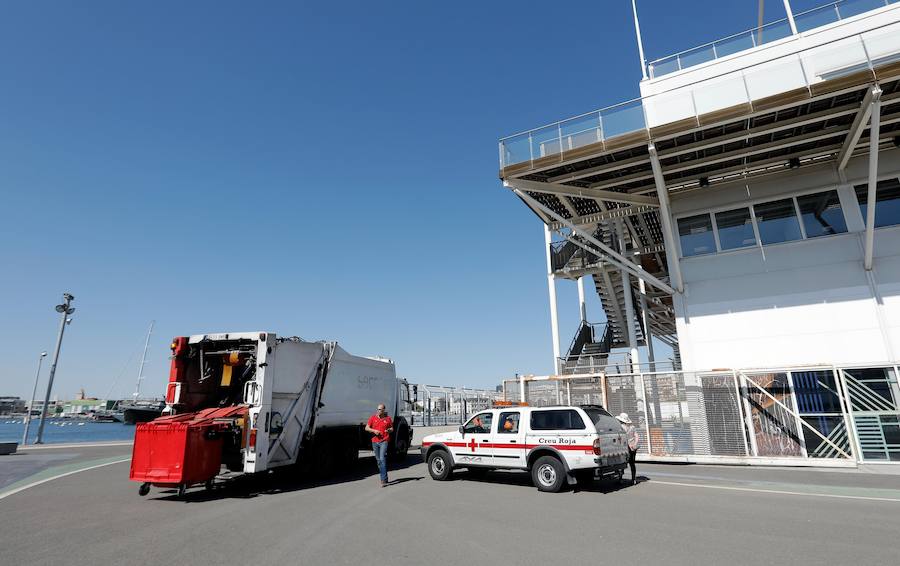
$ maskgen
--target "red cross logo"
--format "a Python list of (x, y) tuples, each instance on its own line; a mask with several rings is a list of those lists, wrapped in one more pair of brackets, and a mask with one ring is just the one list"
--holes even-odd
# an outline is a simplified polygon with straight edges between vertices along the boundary
[(477, 445), (474, 438), (472, 438), (468, 444), (468, 445), (473, 453), (474, 452)]

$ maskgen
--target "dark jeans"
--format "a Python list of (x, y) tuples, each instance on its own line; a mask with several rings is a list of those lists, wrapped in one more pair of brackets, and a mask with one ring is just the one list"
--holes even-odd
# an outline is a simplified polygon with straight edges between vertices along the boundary
[(381, 480), (383, 483), (388, 481), (386, 456), (389, 442), (383, 441), (381, 442), (373, 442), (372, 444), (375, 457), (379, 470)]
[(632, 482), (634, 482), (636, 477), (636, 465), (635, 467), (636, 452), (638, 451), (629, 449), (629, 455), (628, 462), (630, 467), (631, 475)]

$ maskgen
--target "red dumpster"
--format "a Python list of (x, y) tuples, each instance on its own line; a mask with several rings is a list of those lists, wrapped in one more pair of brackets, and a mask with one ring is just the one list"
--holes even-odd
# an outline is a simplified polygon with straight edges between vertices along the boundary
[(131, 480), (159, 486), (187, 486), (212, 480), (219, 472), (221, 468), (223, 440), (221, 432), (227, 426), (227, 418), (246, 413), (246, 407), (229, 407), (205, 410), (195, 413), (162, 417), (153, 421), (137, 425), (134, 443), (130, 474)]

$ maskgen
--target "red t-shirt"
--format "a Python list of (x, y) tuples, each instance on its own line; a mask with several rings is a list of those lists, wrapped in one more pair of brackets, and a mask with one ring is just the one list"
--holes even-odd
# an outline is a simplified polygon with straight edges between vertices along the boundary
[(367, 427), (380, 432), (380, 433), (372, 438), (372, 442), (384, 442), (389, 441), (389, 435), (387, 429), (392, 427), (392, 419), (388, 416), (381, 418), (377, 414), (371, 416), (368, 422)]

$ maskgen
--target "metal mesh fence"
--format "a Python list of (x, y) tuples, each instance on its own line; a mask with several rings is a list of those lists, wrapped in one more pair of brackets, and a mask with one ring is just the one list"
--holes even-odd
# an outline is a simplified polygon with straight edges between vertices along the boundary
[(503, 393), (497, 391), (478, 389), (449, 387), (429, 385), (415, 385), (416, 397), (413, 401), (412, 424), (416, 426), (440, 426), (462, 424), (474, 413), (491, 407), (494, 400), (501, 398)]
[[(738, 372), (664, 372), (637, 374), (599, 374), (587, 376), (522, 377), (503, 382), (503, 398), (508, 401), (524, 401), (534, 406), (600, 404), (613, 414), (627, 413), (635, 424), (641, 440), (640, 453), (660, 457), (697, 457), (764, 458), (771, 462), (801, 458), (834, 459), (865, 459), (866, 452), (884, 460), (900, 458), (890, 436), (895, 418), (900, 423), (900, 387), (891, 371), (857, 370), (847, 378), (845, 370), (826, 369)], [(865, 418), (878, 419), (878, 439), (866, 427)]]

